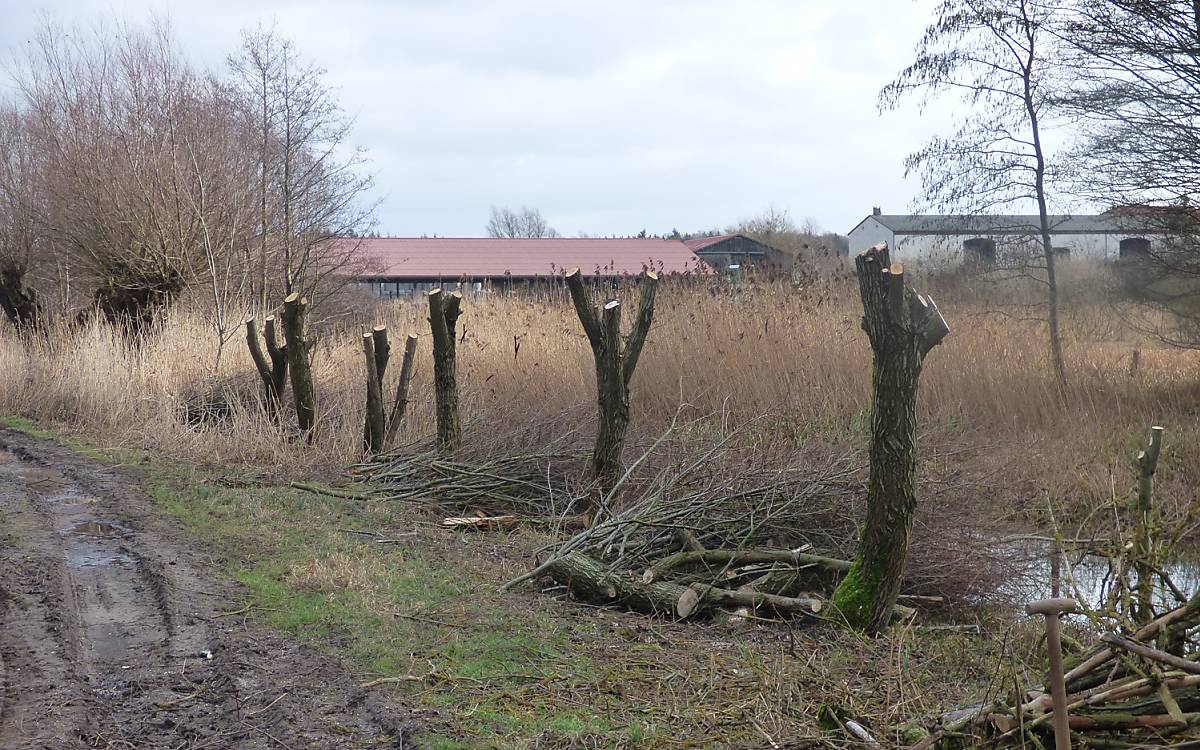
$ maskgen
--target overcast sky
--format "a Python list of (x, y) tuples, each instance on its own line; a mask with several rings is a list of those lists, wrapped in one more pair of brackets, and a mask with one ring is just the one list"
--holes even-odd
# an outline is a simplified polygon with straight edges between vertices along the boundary
[(327, 71), (344, 107), (355, 119), (354, 141), (367, 150), (380, 204), (378, 230), (388, 235), (481, 235), (491, 206), (536, 206), (563, 235), (685, 231), (726, 226), (772, 205), (844, 234), (877, 204), (894, 213), (909, 209), (918, 186), (903, 177), (903, 157), (945, 124), (910, 107), (881, 117), (876, 110), (876, 93), (907, 61), (932, 12), (932, 0), (372, 0), (334, 2), (245, 0), (1, 2), (0, 44), (19, 51), (44, 13), (69, 23), (110, 17), (147, 18), (151, 12), (168, 15), (187, 54), (197, 63), (217, 68), (238, 43), (239, 29), (262, 22), (275, 25)]

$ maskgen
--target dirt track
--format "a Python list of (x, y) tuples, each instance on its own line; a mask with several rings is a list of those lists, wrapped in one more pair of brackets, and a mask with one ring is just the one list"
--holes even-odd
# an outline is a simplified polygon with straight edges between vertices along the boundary
[(127, 473), (94, 462), (56, 444), (0, 428), (0, 670), (0, 748), (236, 748), (317, 748), (406, 747), (404, 714), (360, 689), (346, 671), (329, 659), (225, 612), (238, 609), (234, 587), (217, 579), (203, 550), (143, 495)]

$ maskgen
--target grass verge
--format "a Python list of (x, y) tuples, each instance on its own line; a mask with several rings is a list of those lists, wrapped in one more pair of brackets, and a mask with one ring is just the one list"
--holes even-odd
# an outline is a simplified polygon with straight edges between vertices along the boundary
[[(249, 616), (346, 660), (362, 681), (385, 680), (369, 689), (395, 691), (425, 727), (417, 746), (431, 748), (668, 748), (842, 746), (846, 739), (821, 727), (822, 707), (861, 720), (887, 740), (886, 729), (917, 715), (981, 697), (987, 692), (993, 664), (1015, 657), (1004, 644), (1024, 642), (998, 630), (979, 635), (908, 628), (871, 641), (828, 628), (775, 624), (678, 624), (572, 603), (551, 592), (495, 593), (498, 585), (525, 568), (542, 539), (533, 531), (460, 534), (440, 529), (437, 518), (402, 504), (333, 496), (273, 483), (229, 466), (202, 467), (131, 452), (88, 450), (89, 455), (110, 462), (139, 464), (148, 494), (224, 558), (228, 575), (244, 584)], [(31, 423), (6, 419), (6, 424), (47, 437)], [(354, 487), (338, 487), (340, 494), (354, 494)]]

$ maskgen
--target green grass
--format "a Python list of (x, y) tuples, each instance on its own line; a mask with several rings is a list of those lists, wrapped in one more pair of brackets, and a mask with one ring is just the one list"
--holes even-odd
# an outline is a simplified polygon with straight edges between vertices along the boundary
[[(821, 737), (816, 711), (821, 704), (835, 704), (883, 730), (922, 711), (975, 701), (1005, 643), (1034, 642), (1031, 638), (979, 640), (951, 633), (897, 632), (873, 641), (833, 630), (674, 624), (616, 611), (582, 607), (530, 591), (500, 595), (497, 586), (528, 568), (537, 547), (547, 541), (532, 531), (453, 533), (438, 528), (440, 519), (401, 503), (337, 497), (273, 483), (237, 467), (194, 465), (130, 451), (86, 449), (99, 460), (139, 466), (149, 496), (225, 559), (224, 575), (243, 583), (250, 616), (343, 659), (361, 680), (409, 676), (416, 678), (370, 689), (390, 691), (426, 723), (417, 746), (445, 750), (488, 748), (691, 748), (769, 746), (763, 735), (794, 742)], [(53, 437), (26, 421), (3, 421), (40, 437)], [(384, 545), (352, 530), (373, 532), (395, 541)]]

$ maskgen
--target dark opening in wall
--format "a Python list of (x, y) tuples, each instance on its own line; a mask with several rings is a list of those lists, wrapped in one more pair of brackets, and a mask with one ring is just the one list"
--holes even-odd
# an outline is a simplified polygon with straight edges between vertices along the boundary
[(966, 264), (975, 266), (988, 267), (995, 265), (996, 257), (996, 248), (995, 241), (989, 238), (972, 238), (963, 241), (963, 259)]
[(1052, 248), (1053, 256), (1056, 262), (1064, 262), (1070, 260), (1072, 251), (1070, 247), (1062, 246), (1057, 246)]
[(1145, 238), (1127, 238), (1121, 240), (1119, 244), (1119, 259), (1124, 262), (1135, 262), (1147, 260), (1150, 256), (1150, 240)]

